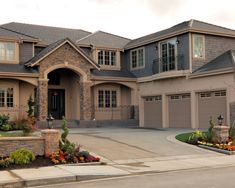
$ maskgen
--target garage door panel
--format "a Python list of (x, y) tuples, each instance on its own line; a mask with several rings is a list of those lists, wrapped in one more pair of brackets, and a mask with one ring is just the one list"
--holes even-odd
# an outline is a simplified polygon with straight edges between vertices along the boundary
[(209, 121), (212, 116), (213, 121), (216, 122), (219, 115), (221, 115), (225, 118), (224, 121), (226, 124), (226, 96), (217, 96), (216, 97), (215, 92), (211, 92), (211, 94), (207, 96), (199, 94), (198, 106), (199, 124), (199, 128), (208, 128), (209, 126)]
[(161, 128), (162, 126), (162, 102), (160, 101), (150, 100), (152, 101), (145, 101), (144, 104), (144, 123), (145, 127), (154, 128)]
[(190, 128), (191, 126), (191, 103), (189, 94), (187, 98), (184, 98), (184, 95), (178, 95), (178, 99), (173, 99), (172, 101), (173, 96), (169, 96), (169, 103), (168, 101), (169, 107), (169, 127), (174, 128)]

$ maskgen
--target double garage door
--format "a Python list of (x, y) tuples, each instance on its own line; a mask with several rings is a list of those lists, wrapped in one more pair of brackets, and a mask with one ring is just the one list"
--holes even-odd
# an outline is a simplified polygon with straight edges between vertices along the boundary
[[(222, 90), (223, 91), (218, 91), (202, 92), (198, 93), (198, 116), (199, 128), (208, 128), (209, 124), (209, 121), (212, 116), (215, 123), (217, 118), (220, 114), (224, 117), (226, 117), (226, 91)], [(169, 127), (174, 128), (191, 128), (191, 97), (189, 93), (185, 93), (183, 94), (169, 95), (168, 98), (168, 111)], [(153, 97), (144, 97), (144, 117), (145, 127), (160, 128), (162, 127), (162, 103), (161, 96), (157, 96)], [(226, 123), (226, 118), (225, 121)]]

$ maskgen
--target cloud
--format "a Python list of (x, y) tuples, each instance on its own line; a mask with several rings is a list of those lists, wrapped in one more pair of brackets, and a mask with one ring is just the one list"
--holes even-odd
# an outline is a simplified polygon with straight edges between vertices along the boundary
[(183, 0), (147, 0), (146, 3), (149, 9), (154, 12), (157, 16), (164, 16), (162, 17), (169, 15), (175, 15), (179, 13), (179, 12), (183, 7), (187, 1)]

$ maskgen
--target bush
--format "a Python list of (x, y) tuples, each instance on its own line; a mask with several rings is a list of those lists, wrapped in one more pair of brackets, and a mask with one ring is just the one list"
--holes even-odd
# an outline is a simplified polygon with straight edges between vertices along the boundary
[(2, 114), (1, 116), (0, 114), (0, 127), (5, 124), (8, 124), (9, 119), (9, 115)]
[(61, 135), (61, 139), (59, 143), (60, 149), (64, 152), (71, 154), (73, 154), (75, 151), (75, 144), (70, 142), (67, 138), (69, 131), (69, 129), (67, 127), (67, 121), (63, 118), (62, 128), (63, 132)]
[(5, 168), (9, 166), (9, 165), (13, 163), (13, 160), (11, 158), (7, 157), (8, 158), (1, 158), (0, 161), (0, 168)]
[(15, 164), (28, 164), (35, 160), (35, 155), (30, 151), (26, 149), (21, 149), (17, 150), (13, 152), (10, 154), (10, 158), (12, 159)]
[(191, 133), (191, 135), (189, 137), (187, 142), (191, 144), (197, 145), (198, 143), (198, 141), (202, 141), (206, 139), (206, 137), (205, 133), (202, 132), (198, 130), (194, 131), (196, 132)]
[(4, 131), (8, 131), (12, 130), (12, 126), (9, 124), (5, 124), (1, 126), (0, 129), (0, 130)]

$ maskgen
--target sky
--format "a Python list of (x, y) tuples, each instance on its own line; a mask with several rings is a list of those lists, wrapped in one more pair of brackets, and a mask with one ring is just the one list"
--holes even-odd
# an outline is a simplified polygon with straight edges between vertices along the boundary
[(17, 22), (41, 25), (80, 29), (86, 30), (92, 32), (100, 30), (128, 38), (133, 39), (162, 30), (187, 20), (194, 19), (230, 28), (235, 30), (235, 0), (1, 0), (1, 9), (0, 24), (11, 22)]

